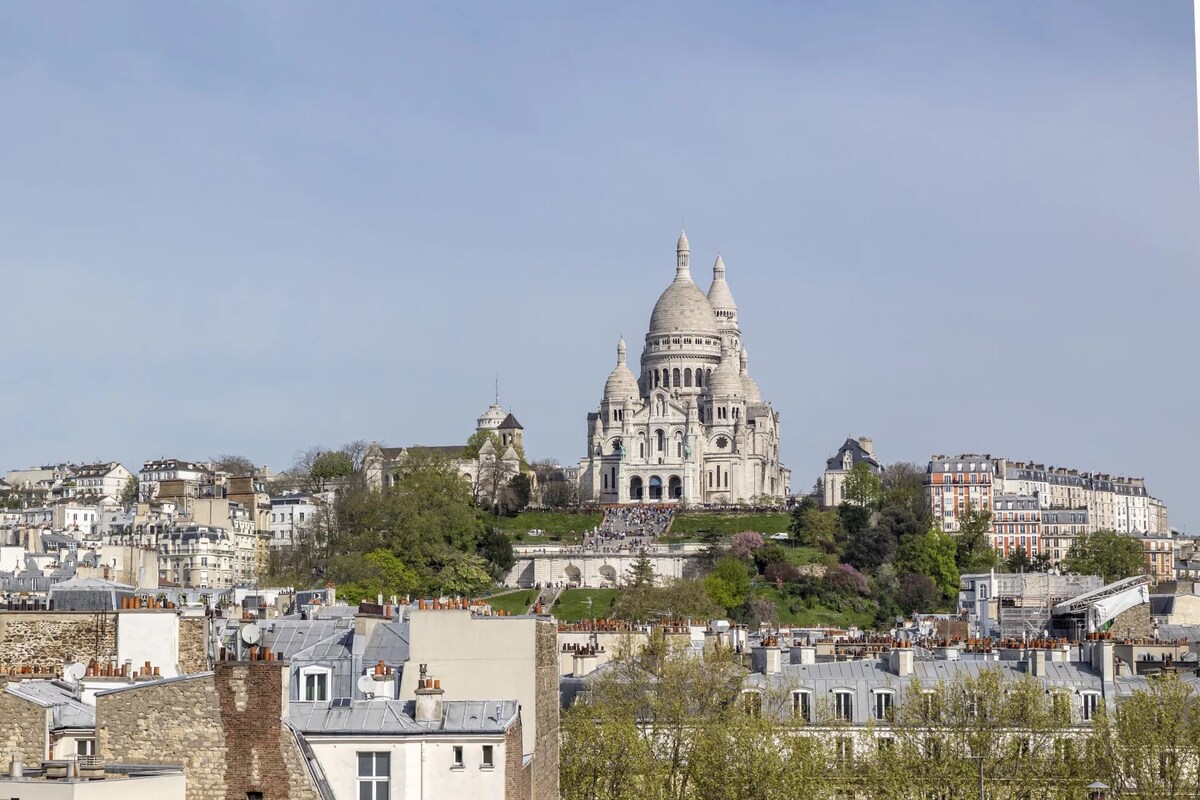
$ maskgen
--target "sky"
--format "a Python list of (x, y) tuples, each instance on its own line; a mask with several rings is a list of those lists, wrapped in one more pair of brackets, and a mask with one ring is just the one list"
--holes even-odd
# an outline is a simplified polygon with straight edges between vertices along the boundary
[(881, 460), (926, 462), (933, 453), (972, 452), (1146, 478), (1150, 492), (1167, 502), (1172, 527), (1200, 533), (1200, 493), (1196, 489), (1200, 250), (1193, 4), (1161, 3), (371, 3), (0, 3), (0, 299), (6, 335), (0, 384), (0, 470), (58, 461), (200, 459), (233, 452), (281, 470), (304, 448), (364, 438), (392, 445), (463, 443), (500, 382), (501, 402), (523, 422), (528, 456), (577, 462), (622, 334), (635, 370), (653, 303), (674, 276), (674, 242), (686, 224), (695, 278), (706, 289), (712, 261), (722, 252), (756, 381), (782, 417), (783, 456), (798, 491), (810, 486), (846, 436), (872, 436)]

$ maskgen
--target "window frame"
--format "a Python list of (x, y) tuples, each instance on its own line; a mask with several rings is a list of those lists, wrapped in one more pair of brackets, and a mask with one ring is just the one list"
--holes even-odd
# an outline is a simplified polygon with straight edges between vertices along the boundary
[(490, 744), (484, 744), (481, 749), (481, 759), (480, 770), (493, 770), (495, 767), (495, 755), (494, 746)]
[[(854, 704), (854, 691), (850, 689), (831, 689), (833, 696), (833, 709), (835, 718), (842, 721), (853, 722)], [(843, 701), (846, 707), (843, 714)], [(844, 702), (842, 698), (846, 698)]]
[[(356, 751), (356, 774), (357, 800), (390, 800), (391, 756), (391, 751)], [(364, 774), (364, 757), (370, 757), (371, 770), (370, 774)], [(382, 765), (384, 769), (381, 774), (378, 768)], [(368, 793), (364, 797), (364, 789), (368, 789)]]

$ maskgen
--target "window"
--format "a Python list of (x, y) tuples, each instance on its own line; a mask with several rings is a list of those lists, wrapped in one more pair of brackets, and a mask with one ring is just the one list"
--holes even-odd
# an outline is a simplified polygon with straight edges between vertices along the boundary
[(390, 754), (386, 752), (358, 752), (358, 800), (388, 800), (389, 796), (390, 768)]
[(482, 759), (481, 768), (489, 769), (494, 767), (493, 752), (493, 745), (484, 745), (482, 748)]
[(304, 675), (304, 698), (306, 701), (321, 702), (327, 700), (327, 683), (328, 675), (324, 672), (315, 672)]
[(76, 741), (76, 754), (82, 756), (95, 756), (95, 739), (80, 739)]
[(873, 705), (874, 719), (884, 721), (890, 719), (893, 704), (894, 696), (892, 692), (888, 691), (875, 691), (873, 698)]
[(798, 719), (802, 719), (806, 721), (811, 721), (811, 693), (804, 691), (794, 691), (792, 697), (792, 702), (793, 716)]
[(463, 753), (463, 746), (459, 745), (455, 745), (453, 748), (453, 762), (452, 766), (455, 768), (461, 768), (464, 766)]
[(849, 690), (836, 692), (834, 696), (834, 712), (836, 717), (842, 720), (851, 721), (853, 717), (853, 695)]
[(1085, 693), (1081, 695), (1081, 716), (1084, 721), (1092, 720), (1098, 707), (1099, 695), (1095, 693)]

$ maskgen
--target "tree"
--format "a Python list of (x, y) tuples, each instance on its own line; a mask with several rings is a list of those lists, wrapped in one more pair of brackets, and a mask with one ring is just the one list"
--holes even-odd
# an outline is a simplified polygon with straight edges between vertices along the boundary
[(881, 477), (881, 487), (882, 491), (881, 506), (885, 508), (890, 507), (910, 511), (926, 528), (932, 524), (932, 515), (925, 492), (926, 469), (911, 462), (896, 462), (885, 467)]
[(505, 511), (514, 514), (528, 506), (532, 495), (532, 488), (529, 476), (521, 472), (512, 477), (508, 486), (508, 499), (511, 504)]
[(913, 573), (908, 573), (901, 578), (895, 595), (896, 603), (904, 613), (909, 614), (916, 612), (933, 610), (942, 600), (942, 593), (931, 578), (925, 575)]
[(873, 570), (892, 559), (897, 547), (897, 541), (889, 529), (879, 526), (873, 526), (848, 536), (843, 556), (844, 560), (860, 570)]
[(801, 513), (799, 523), (793, 531), (797, 541), (804, 545), (819, 548), (827, 552), (832, 552), (836, 550), (836, 542), (842, 531), (840, 520), (837, 511), (822, 511), (814, 507), (810, 507)]
[(644, 548), (639, 551), (639, 556), (629, 568), (626, 580), (626, 585), (635, 589), (653, 586), (655, 577), (653, 565)]
[(1147, 568), (1144, 548), (1138, 539), (1109, 530), (1103, 530), (1090, 534), (1078, 535), (1060, 565), (1068, 573), (1082, 575), (1098, 575), (1107, 583), (1145, 573)]
[(416, 591), (420, 585), (420, 578), (415, 570), (390, 551), (381, 549), (362, 555), (349, 555), (336, 557), (330, 567), (329, 577), (338, 584), (338, 595), (352, 605), (364, 600), (374, 600), (380, 593), (387, 597), (393, 595), (404, 596)]
[(440, 590), (443, 594), (469, 597), (481, 595), (490, 590), (494, 582), (487, 570), (484, 561), (477, 555), (459, 553), (450, 558), (442, 567), (436, 578)]
[(1007, 572), (1018, 573), (1029, 572), (1033, 572), (1033, 563), (1024, 547), (1018, 546), (1008, 558), (1004, 561), (1004, 567)]
[(751, 584), (751, 577), (745, 562), (730, 555), (722, 559), (705, 579), (705, 585), (712, 600), (728, 612), (744, 603), (749, 592)]
[(672, 580), (661, 586), (643, 586), (639, 588), (626, 588), (618, 593), (610, 613), (613, 618), (631, 621), (651, 621), (665, 619), (710, 619), (724, 614), (724, 609), (716, 605), (710, 597), (703, 582), (696, 580)]
[(957, 596), (959, 580), (959, 573), (955, 562), (956, 548), (954, 539), (947, 534), (937, 529), (932, 529), (923, 534), (910, 534), (901, 538), (895, 560), (895, 570), (899, 575), (916, 574), (928, 576), (937, 587), (943, 602), (948, 601)]
[(878, 506), (881, 496), (881, 479), (864, 460), (855, 463), (844, 479), (844, 494), (847, 502), (865, 508), (873, 509)]
[(258, 466), (245, 456), (225, 454), (211, 459), (212, 468), (216, 471), (224, 472), (233, 477), (244, 477), (257, 475)]
[(840, 526), (847, 535), (857, 533), (870, 525), (872, 515), (871, 510), (864, 506), (847, 503), (843, 503), (838, 506), (837, 511)]
[(351, 457), (347, 454), (340, 451), (326, 451), (320, 453), (313, 458), (308, 474), (309, 479), (316, 492), (324, 492), (330, 484), (344, 479), (350, 476), (354, 469)]
[(973, 574), (987, 572), (996, 566), (998, 559), (996, 552), (991, 546), (990, 531), (992, 513), (985, 509), (973, 507), (968, 501), (956, 537), (956, 563), (961, 574)]
[(139, 479), (136, 475), (132, 475), (127, 481), (123, 489), (119, 499), (122, 506), (127, 507), (134, 505), (138, 502), (140, 484)]
[(734, 535), (731, 540), (730, 545), (730, 551), (733, 556), (740, 558), (747, 558), (756, 551), (762, 548), (764, 544), (764, 540), (761, 534), (751, 531), (744, 531)]
[(820, 510), (820, 506), (817, 500), (811, 495), (806, 495), (800, 499), (798, 503), (791, 509), (790, 515), (789, 532), (796, 535), (802, 527), (804, 515), (808, 510)]
[(515, 565), (516, 561), (511, 541), (502, 531), (490, 527), (480, 540), (477, 552), (488, 564), (488, 571), (497, 582), (501, 581)]

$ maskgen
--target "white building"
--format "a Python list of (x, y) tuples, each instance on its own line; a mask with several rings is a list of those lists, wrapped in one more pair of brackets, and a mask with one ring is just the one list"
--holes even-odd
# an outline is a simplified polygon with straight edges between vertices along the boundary
[(321, 501), (315, 496), (300, 492), (296, 492), (271, 497), (270, 528), (271, 534), (270, 547), (287, 547), (296, 543), (298, 532), (306, 525), (312, 523), (321, 506)]
[(139, 475), (139, 500), (145, 502), (155, 499), (158, 495), (161, 483), (165, 481), (182, 481), (185, 491), (178, 496), (198, 496), (200, 486), (213, 484), (213, 476), (210, 470), (202, 464), (173, 459), (145, 461)]
[(114, 499), (119, 499), (133, 476), (131, 472), (118, 462), (107, 462), (83, 465), (77, 468), (74, 473), (66, 482), (68, 496), (107, 496)]
[(748, 371), (748, 356), (743, 346), (736, 305), (726, 280), (725, 264), (718, 254), (707, 296), (693, 282), (690, 271), (690, 244), (682, 232), (677, 244), (675, 278), (654, 304), (637, 377), (627, 366), (625, 340), (618, 342), (616, 365), (606, 381), (598, 411), (588, 414), (587, 455), (580, 462), (580, 499), (608, 503), (676, 501), (722, 505), (766, 495), (779, 499), (790, 494), (790, 473), (779, 460), (779, 415), (763, 397)]

